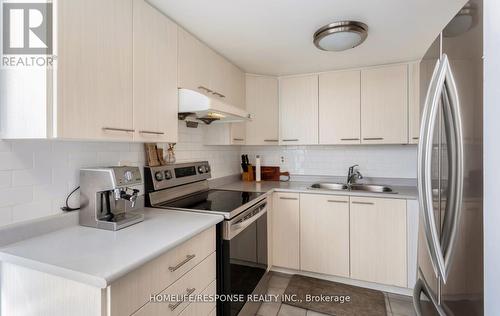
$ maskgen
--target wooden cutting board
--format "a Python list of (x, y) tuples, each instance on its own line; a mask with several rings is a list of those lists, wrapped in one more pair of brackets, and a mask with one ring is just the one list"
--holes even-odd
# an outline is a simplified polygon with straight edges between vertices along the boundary
[[(270, 166), (261, 166), (261, 180), (264, 181), (280, 181), (280, 176), (283, 175), (288, 175), (288, 173), (281, 173), (280, 171), (280, 167)], [(255, 168), (254, 170), (254, 175), (255, 173)]]

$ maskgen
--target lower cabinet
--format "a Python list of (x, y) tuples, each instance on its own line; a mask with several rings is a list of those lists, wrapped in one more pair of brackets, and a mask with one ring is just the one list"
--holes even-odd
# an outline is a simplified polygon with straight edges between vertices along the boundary
[(273, 226), (272, 230), (273, 238), (273, 263), (275, 266), (299, 270), (300, 267), (299, 244), (299, 224), (300, 208), (299, 199), (300, 197), (298, 193), (275, 193), (273, 196), (272, 222)]
[(302, 194), (300, 194), (300, 264), (301, 270), (345, 277), (349, 277), (349, 197), (345, 196)]
[(403, 287), (407, 287), (407, 259), (406, 200), (377, 198), (351, 197), (350, 206), (350, 247), (351, 269), (351, 278), (367, 281)]

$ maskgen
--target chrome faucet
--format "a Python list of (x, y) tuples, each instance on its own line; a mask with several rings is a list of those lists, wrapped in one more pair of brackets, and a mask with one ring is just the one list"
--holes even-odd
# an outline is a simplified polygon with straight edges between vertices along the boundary
[(363, 175), (358, 171), (360, 170), (354, 169), (360, 165), (357, 165), (357, 164), (350, 167), (349, 167), (347, 179), (347, 184), (349, 187), (355, 183), (356, 181), (356, 179), (363, 179)]

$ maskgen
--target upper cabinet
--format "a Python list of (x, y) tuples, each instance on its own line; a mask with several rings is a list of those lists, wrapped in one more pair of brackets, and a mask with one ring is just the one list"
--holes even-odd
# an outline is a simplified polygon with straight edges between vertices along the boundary
[(57, 11), (58, 22), (57, 33), (58, 52), (57, 79), (57, 106), (54, 106), (57, 124), (52, 136), (63, 138), (132, 140), (134, 135), (133, 116), (133, 66), (132, 62), (133, 50), (133, 0), (106, 0), (102, 1), (72, 0), (58, 2)]
[(178, 84), (179, 88), (188, 88), (212, 96), (237, 107), (244, 108), (245, 94), (245, 79), (243, 71), (228, 61), (222, 56), (210, 48), (183, 29), (179, 28), (179, 45), (178, 64), (179, 68), (178, 77)]
[(408, 67), (409, 75), (409, 88), (408, 90), (409, 94), (408, 98), (409, 104), (408, 103), (409, 113), (409, 144), (417, 144), (419, 139), (420, 129), (420, 121), (421, 115), (423, 108), (421, 105), (420, 86), (420, 63), (416, 62), (414, 63), (410, 63)]
[(319, 144), (359, 144), (361, 136), (360, 119), (360, 109), (361, 105), (360, 96), (360, 70), (353, 71), (343, 71), (324, 73), (319, 75)]
[(251, 114), (252, 118), (246, 125), (246, 145), (277, 145), (279, 141), (279, 113), (278, 90), (278, 79), (275, 77), (271, 77), (252, 75), (246, 75), (246, 111)]
[(295, 145), (318, 144), (318, 75), (308, 75), (310, 76), (288, 77), (280, 78), (280, 143), (286, 145)]
[(408, 143), (408, 64), (401, 64), (403, 65), (388, 66), (377, 68), (361, 70), (361, 135), (363, 144), (403, 144)]
[(177, 25), (143, 0), (134, 0), (133, 57), (133, 97), (135, 140), (149, 142), (177, 142), (178, 133), (177, 114), (178, 109), (177, 88)]

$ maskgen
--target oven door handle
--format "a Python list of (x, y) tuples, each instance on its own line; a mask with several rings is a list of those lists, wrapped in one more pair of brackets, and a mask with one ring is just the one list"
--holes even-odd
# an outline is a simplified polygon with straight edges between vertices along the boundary
[(248, 218), (241, 221), (233, 222), (226, 222), (225, 224), (226, 226), (223, 233), (223, 239), (228, 240), (232, 239), (236, 236), (246, 228), (256, 221), (261, 217), (267, 213), (267, 202), (266, 200), (250, 208), (247, 212), (251, 213), (258, 209), (258, 211)]

